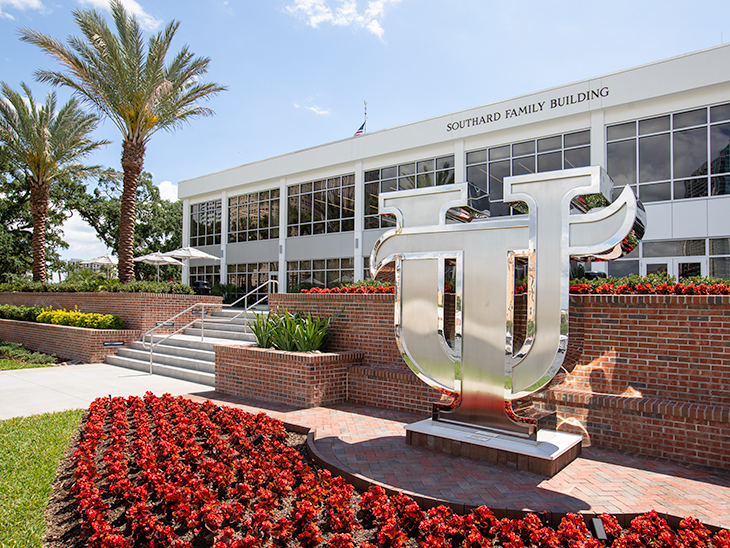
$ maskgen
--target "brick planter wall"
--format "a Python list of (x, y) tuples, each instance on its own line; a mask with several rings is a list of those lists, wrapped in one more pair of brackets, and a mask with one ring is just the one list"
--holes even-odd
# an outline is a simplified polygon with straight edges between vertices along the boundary
[(216, 371), (215, 391), (249, 398), (296, 405), (306, 408), (343, 402), (347, 399), (347, 371), (349, 367), (362, 361), (363, 353), (359, 352), (327, 353), (297, 353), (252, 347), (223, 345), (215, 347)]
[[(125, 328), (146, 331), (156, 326), (156, 322), (165, 321), (194, 304), (200, 302), (215, 304), (222, 304), (222, 297), (212, 296), (145, 293), (108, 293), (104, 292), (88, 293), (37, 293), (33, 292), (23, 293), (0, 292), (0, 304), (51, 307), (58, 309), (73, 310), (76, 306), (81, 312), (88, 313), (113, 314), (120, 317)], [(187, 313), (175, 320), (175, 329), (192, 321), (197, 316)], [(221, 309), (217, 307), (206, 307), (207, 310)], [(171, 331), (167, 328), (160, 328), (160, 332)]]
[(730, 343), (730, 296), (600, 295), (572, 295), (571, 300), (570, 343), (564, 371), (555, 378), (548, 390), (532, 398), (540, 408), (557, 411), (559, 429), (583, 434), (588, 442), (600, 446), (714, 467), (730, 468), (730, 356), (726, 353)]
[(100, 363), (104, 361), (105, 357), (116, 353), (119, 347), (104, 347), (103, 342), (108, 341), (124, 341), (124, 346), (128, 346), (131, 341), (139, 340), (142, 334), (141, 330), (106, 330), (72, 327), (21, 321), (0, 319), (0, 340), (23, 344), (26, 348), (49, 354), (54, 354), (60, 358), (69, 361), (77, 361), (83, 363)]
[[(730, 296), (572, 295), (571, 301), (570, 338), (564, 370), (559, 373), (546, 391), (532, 398), (538, 407), (557, 412), (558, 429), (585, 435), (586, 443), (696, 464), (726, 468), (730, 467), (730, 355)], [(335, 331), (327, 349), (334, 351), (363, 351), (363, 364), (349, 367), (349, 400), (353, 402), (430, 414), (432, 404), (440, 395), (418, 380), (401, 359), (393, 335), (394, 295), (322, 294), (277, 294), (270, 296), (271, 308), (294, 310), (321, 316), (336, 316), (333, 324)], [(516, 349), (524, 334), (524, 296), (516, 301)]]
[(329, 352), (359, 351), (363, 353), (362, 364), (350, 367), (349, 374), (349, 402), (401, 410), (431, 415), (432, 402), (439, 400), (441, 394), (420, 381), (410, 370), (402, 359), (395, 340), (393, 323), (395, 299), (393, 294), (270, 294), (269, 299), (270, 309), (296, 311), (305, 314), (310, 313), (314, 316), (332, 317), (332, 335), (325, 348)]

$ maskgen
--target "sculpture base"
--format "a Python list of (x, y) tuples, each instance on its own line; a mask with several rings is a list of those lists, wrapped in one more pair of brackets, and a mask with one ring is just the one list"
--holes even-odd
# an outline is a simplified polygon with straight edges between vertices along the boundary
[(454, 455), (506, 466), (550, 477), (554, 475), (580, 455), (582, 436), (548, 430), (539, 430), (535, 441), (480, 429), (427, 419), (406, 426), (406, 442), (411, 445), (432, 449)]

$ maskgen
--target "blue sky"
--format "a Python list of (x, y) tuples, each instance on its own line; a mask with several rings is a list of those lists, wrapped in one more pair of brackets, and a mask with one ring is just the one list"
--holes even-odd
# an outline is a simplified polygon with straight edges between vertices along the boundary
[[(403, 0), (122, 0), (128, 10), (136, 14), (147, 31), (155, 32), (174, 19), (180, 22), (174, 52), (187, 43), (195, 54), (211, 58), (209, 79), (229, 88), (207, 104), (217, 115), (195, 121), (173, 134), (156, 134), (148, 147), (145, 166), (166, 196), (174, 197), (177, 181), (352, 136), (363, 121), (363, 100), (368, 102), (368, 131), (373, 131), (495, 101), (713, 46), (730, 40), (727, 1), (617, 0), (610, 2), (579, 1)], [(41, 100), (50, 88), (34, 81), (35, 69), (59, 67), (35, 47), (18, 41), (18, 28), (31, 28), (63, 39), (78, 32), (72, 18), (73, 8), (107, 10), (107, 0), (0, 0), (0, 79), (17, 89), (24, 80)], [(107, 252), (84, 224), (73, 217), (65, 227), (70, 248), (62, 256), (88, 258)], [(121, 139), (115, 127), (107, 121), (97, 133), (113, 142), (90, 160), (120, 170)], [(66, 101), (69, 92), (59, 89), (59, 96)]]

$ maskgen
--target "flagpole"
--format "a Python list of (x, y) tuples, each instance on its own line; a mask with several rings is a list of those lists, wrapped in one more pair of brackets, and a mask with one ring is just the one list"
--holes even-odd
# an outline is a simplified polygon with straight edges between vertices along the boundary
[(367, 101), (364, 101), (364, 126), (365, 124), (364, 132), (366, 132), (367, 128), (366, 129), (367, 117)]

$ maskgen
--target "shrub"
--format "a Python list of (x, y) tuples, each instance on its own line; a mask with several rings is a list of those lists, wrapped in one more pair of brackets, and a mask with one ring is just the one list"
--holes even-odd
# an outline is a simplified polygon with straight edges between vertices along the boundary
[(189, 285), (175, 282), (135, 281), (123, 285), (118, 279), (109, 279), (103, 276), (98, 277), (87, 277), (69, 280), (59, 283), (20, 281), (0, 284), (0, 292), (95, 292), (104, 291), (118, 293), (143, 293), (186, 294), (195, 294)]
[(326, 288), (322, 287), (312, 287), (310, 283), (305, 285), (310, 287), (303, 287), (305, 284), (300, 284), (301, 289), (296, 290), (295, 292), (306, 293), (334, 293), (338, 294), (345, 293), (395, 293), (395, 284), (388, 282), (383, 282), (370, 279), (352, 283), (342, 284), (335, 284), (331, 287)]
[(632, 275), (622, 278), (602, 278), (589, 280), (584, 278), (572, 279), (570, 285), (570, 292), (580, 294), (666, 294), (689, 295), (725, 295), (730, 294), (730, 283), (726, 280), (709, 278), (700, 276), (689, 278), (680, 278), (678, 283), (674, 277), (664, 273), (644, 276)]
[(14, 320), (35, 322), (37, 317), (43, 310), (43, 308), (39, 306), (30, 307), (9, 305), (0, 305), (0, 318)]
[(122, 321), (118, 316), (112, 315), (106, 315), (91, 313), (82, 313), (75, 309), (74, 311), (58, 310), (52, 310), (49, 308), (44, 310), (38, 316), (36, 321), (41, 323), (98, 329), (122, 329)]

